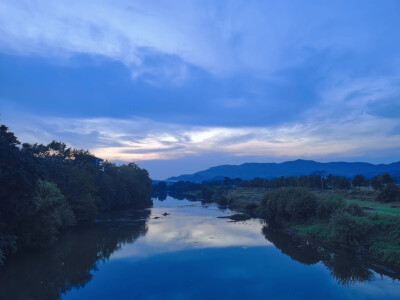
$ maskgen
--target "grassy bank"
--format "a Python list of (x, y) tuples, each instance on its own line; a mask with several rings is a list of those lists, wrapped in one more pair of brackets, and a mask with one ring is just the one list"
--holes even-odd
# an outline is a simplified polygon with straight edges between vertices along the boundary
[(378, 202), (380, 194), (375, 195), (368, 191), (355, 190), (349, 193), (312, 193), (307, 190), (294, 188), (279, 190), (266, 194), (261, 203), (264, 216), (272, 223), (289, 227), (309, 237), (352, 248), (362, 253), (377, 257), (380, 261), (400, 264), (400, 210), (399, 203), (395, 202), (384, 203)]
[[(311, 191), (300, 188), (285, 188), (270, 191), (264, 188), (239, 187), (237, 188), (214, 189), (211, 193), (207, 191), (194, 191), (190, 193), (207, 202), (214, 202), (254, 217), (265, 218), (271, 225), (291, 228), (303, 235), (313, 239), (351, 248), (361, 253), (376, 257), (379, 261), (400, 264), (400, 203), (395, 201), (386, 203), (376, 201), (380, 191), (364, 189), (325, 191)], [(203, 194), (210, 197), (204, 199)]]

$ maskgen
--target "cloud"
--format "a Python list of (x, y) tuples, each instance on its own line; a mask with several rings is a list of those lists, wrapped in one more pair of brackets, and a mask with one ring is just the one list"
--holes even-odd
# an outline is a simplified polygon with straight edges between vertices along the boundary
[[(312, 1), (306, 5), (301, 1), (227, 1), (223, 3), (211, 1), (110, 1), (106, 0), (100, 1), (10, 1), (0, 3), (1, 36), (0, 41), (2, 48), (14, 52), (66, 56), (78, 53), (100, 55), (122, 62), (132, 70), (133, 77), (146, 72), (154, 72), (146, 66), (146, 59), (155, 53), (179, 58), (184, 64), (173, 64), (168, 67), (177, 69), (171, 74), (167, 71), (165, 76), (172, 76), (181, 69), (185, 69), (185, 64), (196, 66), (216, 75), (224, 77), (240, 74), (251, 74), (267, 78), (271, 77), (275, 72), (300, 65), (316, 52), (334, 49), (336, 53), (352, 53), (357, 57), (371, 57), (375, 53), (386, 54), (387, 63), (400, 64), (399, 60), (389, 60), (399, 51), (399, 42), (389, 36), (381, 33), (399, 26), (396, 12), (400, 5), (394, 1), (386, 1), (384, 5), (374, 6), (373, 2), (357, 1), (350, 3), (343, 1), (332, 3)], [(384, 17), (386, 22), (370, 22)]]
[[(149, 220), (146, 235), (139, 239), (133, 244), (128, 245), (121, 250), (113, 254), (111, 259), (118, 259), (132, 257), (135, 259), (146, 257), (150, 255), (190, 249), (217, 248), (247, 246), (268, 246), (272, 244), (260, 234), (263, 224), (258, 220), (251, 220), (244, 222), (228, 222), (224, 219), (216, 218), (221, 215), (221, 212), (210, 207), (206, 210), (201, 211), (201, 216), (196, 215), (196, 210), (198, 210), (198, 204), (184, 200), (179, 203), (178, 209), (168, 207), (168, 212), (174, 216), (173, 220), (166, 218), (161, 218), (158, 220)], [(167, 209), (163, 206), (152, 208), (152, 216), (160, 216)], [(231, 211), (227, 211), (222, 215), (230, 215)], [(186, 226), (189, 222), (192, 226)]]
[(19, 134), (21, 141), (34, 142), (39, 141), (45, 143), (53, 139), (65, 140), (74, 147), (88, 148), (97, 155), (110, 160), (135, 161), (162, 159), (176, 159), (191, 155), (209, 155), (213, 153), (225, 153), (232, 156), (297, 157), (308, 157), (313, 158), (334, 156), (351, 157), (358, 157), (367, 152), (372, 150), (378, 153), (383, 150), (400, 148), (400, 135), (394, 131), (400, 124), (400, 120), (391, 118), (382, 118), (366, 114), (358, 115), (350, 115), (344, 117), (328, 118), (323, 121), (311, 117), (299, 123), (290, 123), (277, 126), (257, 127), (219, 127), (191, 126), (157, 122), (153, 120), (141, 118), (121, 119), (102, 118), (82, 119), (56, 118), (52, 117), (40, 118), (28, 115), (20, 116), (14, 119), (26, 119), (25, 126), (12, 121), (11, 116), (4, 118), (7, 124)]
[(171, 160), (171, 164), (189, 157), (216, 157), (238, 161), (243, 158), (311, 158), (319, 159), (363, 157), (368, 160), (382, 156), (398, 158), (400, 118), (398, 113), (400, 94), (400, 40), (395, 29), (400, 27), (400, 2), (390, 0), (378, 4), (374, 1), (308, 1), (247, 1), (235, 0), (223, 1), (94, 1), (16, 1), (0, 1), (0, 106), (3, 120), (24, 141), (45, 143), (52, 139), (63, 140), (76, 147), (88, 148), (104, 158), (121, 161), (133, 160), (142, 162)]

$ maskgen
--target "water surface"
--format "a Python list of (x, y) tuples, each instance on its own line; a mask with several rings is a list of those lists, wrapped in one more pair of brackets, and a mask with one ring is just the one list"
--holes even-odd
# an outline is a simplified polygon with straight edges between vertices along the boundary
[(0, 299), (201, 299), (400, 299), (400, 282), (397, 274), (373, 264), (349, 251), (341, 249), (329, 249), (305, 242), (292, 236), (271, 229), (256, 218), (242, 223), (216, 218), (234, 213), (214, 204), (204, 205), (200, 202), (168, 198), (164, 201), (154, 200), (154, 207), (146, 210), (114, 212), (103, 216), (94, 224), (83, 225), (61, 236), (57, 242), (47, 249), (19, 254), (9, 260), (6, 265), (0, 268)]

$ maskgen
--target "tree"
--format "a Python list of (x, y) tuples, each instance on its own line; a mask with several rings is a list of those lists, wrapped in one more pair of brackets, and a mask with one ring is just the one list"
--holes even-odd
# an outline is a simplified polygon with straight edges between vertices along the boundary
[(379, 193), (376, 199), (376, 201), (383, 202), (400, 202), (400, 188), (394, 184), (387, 184), (383, 190)]
[(207, 201), (211, 200), (212, 197), (214, 193), (212, 189), (210, 187), (206, 186), (204, 186), (201, 191), (202, 197), (203, 199)]
[(19, 247), (33, 247), (45, 245), (53, 240), (60, 230), (75, 223), (75, 220), (93, 219), (99, 210), (107, 210), (119, 205), (127, 204), (142, 207), (148, 204), (152, 188), (148, 172), (133, 163), (127, 165), (117, 166), (101, 160), (86, 150), (69, 148), (65, 143), (53, 141), (47, 145), (20, 143), (14, 134), (4, 125), (0, 125), (0, 264), (5, 256), (13, 252)]
[(356, 174), (358, 175), (355, 175), (352, 181), (352, 185), (355, 187), (361, 187), (366, 185), (366, 180), (364, 176), (360, 174)]
[(54, 183), (38, 180), (36, 194), (34, 198), (34, 209), (31, 215), (27, 216), (19, 226), (17, 231), (19, 239), (18, 242), (21, 246), (38, 247), (46, 245), (52, 241), (59, 232), (60, 229), (75, 225), (76, 221), (75, 216), (69, 204), (65, 199), (58, 187)]
[(19, 148), (20, 143), (13, 133), (8, 130), (8, 127), (1, 125), (0, 128), (0, 210), (0, 220), (11, 227), (26, 215), (27, 215), (32, 207), (32, 197), (30, 197), (34, 192), (38, 174), (34, 167), (33, 161), (30, 156), (24, 155)]
[(381, 180), (383, 185), (391, 184), (394, 183), (394, 179), (392, 178), (390, 174), (386, 173), (385, 173), (381, 175)]
[(374, 176), (371, 180), (371, 185), (373, 188), (373, 189), (377, 190), (381, 190), (383, 187), (382, 181), (382, 177), (380, 176)]
[(381, 190), (388, 184), (393, 184), (394, 182), (394, 180), (389, 173), (385, 173), (384, 174), (376, 176), (371, 179), (371, 183), (372, 187), (376, 190)]

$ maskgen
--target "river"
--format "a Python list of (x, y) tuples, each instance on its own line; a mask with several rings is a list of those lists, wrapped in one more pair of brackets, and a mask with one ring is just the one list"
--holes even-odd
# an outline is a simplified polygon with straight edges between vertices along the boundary
[(400, 275), (366, 260), (348, 250), (340, 249), (328, 249), (271, 229), (260, 220), (254, 219), (242, 222), (234, 222), (219, 217), (235, 213), (216, 205), (167, 197), (164, 201), (154, 199), (152, 209), (120, 211), (105, 214), (93, 224), (83, 224), (61, 235), (56, 242), (46, 249), (22, 252), (10, 258), (5, 265), (0, 267), (0, 299), (171, 299), (400, 299)]

